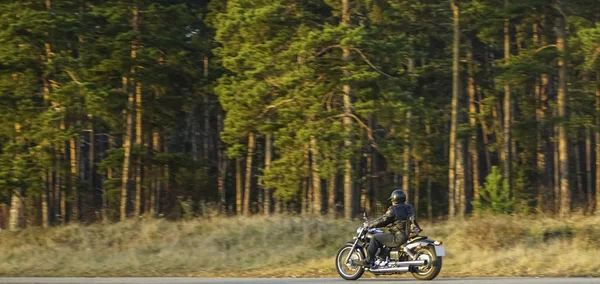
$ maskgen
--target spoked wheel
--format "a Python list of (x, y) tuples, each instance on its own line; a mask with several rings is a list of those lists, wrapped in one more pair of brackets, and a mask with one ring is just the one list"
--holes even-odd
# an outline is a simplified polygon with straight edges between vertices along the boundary
[(438, 257), (436, 256), (434, 248), (430, 246), (418, 249), (415, 253), (417, 260), (426, 260), (427, 264), (423, 266), (416, 267), (416, 270), (412, 272), (413, 277), (419, 280), (431, 280), (435, 278), (440, 272), (442, 267), (442, 257)]
[(336, 268), (338, 273), (343, 279), (348, 280), (356, 280), (360, 278), (364, 272), (364, 267), (352, 264), (352, 260), (350, 263), (344, 263), (349, 254), (351, 254), (350, 259), (353, 260), (364, 260), (365, 256), (363, 251), (359, 249), (356, 249), (351, 253), (352, 245), (349, 244), (342, 247), (338, 252), (336, 258)]

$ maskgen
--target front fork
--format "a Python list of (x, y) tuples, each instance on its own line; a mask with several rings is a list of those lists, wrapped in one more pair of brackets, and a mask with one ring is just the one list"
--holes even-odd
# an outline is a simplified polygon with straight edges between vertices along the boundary
[(355, 240), (348, 255), (345, 260), (345, 264), (348, 265), (352, 254), (354, 250), (355, 250), (359, 240), (359, 235), (360, 237), (364, 229), (363, 227), (362, 230), (359, 232), (357, 237), (355, 237)]
[(353, 252), (356, 248), (356, 246), (358, 242), (358, 237), (353, 244), (353, 245), (347, 257), (346, 256), (345, 264), (349, 264), (350, 259)]

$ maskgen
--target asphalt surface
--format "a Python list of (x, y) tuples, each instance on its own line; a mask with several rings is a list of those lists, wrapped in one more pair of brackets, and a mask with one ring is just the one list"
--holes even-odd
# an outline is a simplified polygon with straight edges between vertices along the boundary
[[(320, 283), (366, 283), (385, 284), (387, 283), (402, 284), (431, 283), (424, 281), (419, 281), (408, 278), (369, 278), (361, 279), (355, 282), (332, 278), (300, 278), (296, 279), (292, 278), (191, 278), (0, 278), (0, 283), (5, 284), (9, 283), (44, 284), (73, 284), (77, 283), (86, 284), (187, 284), (230, 284), (234, 283), (251, 284), (297, 284)], [(432, 281), (442, 283), (493, 284), (583, 284), (593, 283), (600, 284), (600, 278), (439, 278)]]

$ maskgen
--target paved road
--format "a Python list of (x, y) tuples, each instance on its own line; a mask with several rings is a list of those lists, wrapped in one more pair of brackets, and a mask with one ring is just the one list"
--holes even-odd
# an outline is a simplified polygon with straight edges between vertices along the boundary
[[(271, 278), (162, 278), (0, 278), (0, 284), (14, 283), (35, 284), (73, 284), (77, 283), (84, 284), (184, 284), (231, 284), (235, 283), (250, 284), (298, 284), (321, 283), (344, 283), (349, 284), (353, 283), (396, 284), (422, 284), (431, 282), (418, 281), (408, 278), (380, 278), (362, 279), (355, 282), (351, 282), (340, 279), (320, 278), (309, 279), (305, 278), (300, 279), (286, 278), (275, 279)], [(433, 281), (435, 282), (478, 284), (564, 284), (587, 284), (591, 283), (600, 284), (600, 278), (440, 278)]]

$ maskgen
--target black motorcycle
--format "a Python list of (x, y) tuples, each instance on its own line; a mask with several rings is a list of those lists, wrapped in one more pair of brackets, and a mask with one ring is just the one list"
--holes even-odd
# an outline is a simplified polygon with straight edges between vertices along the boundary
[[(365, 259), (366, 251), (372, 237), (376, 234), (383, 233), (382, 229), (367, 229), (360, 227), (356, 230), (357, 235), (352, 242), (347, 242), (338, 252), (336, 258), (336, 268), (340, 276), (347, 280), (356, 280), (360, 278), (366, 270), (376, 275), (383, 275), (398, 274), (410, 272), (417, 280), (432, 280), (440, 273), (442, 266), (442, 259), (445, 255), (445, 249), (440, 241), (431, 240), (426, 236), (419, 236), (419, 230), (414, 230), (411, 225), (411, 234), (406, 243), (396, 247), (384, 247), (378, 251), (374, 264), (370, 267), (359, 266), (353, 263), (357, 260), (361, 260)], [(363, 214), (363, 218), (367, 220), (366, 214)]]

